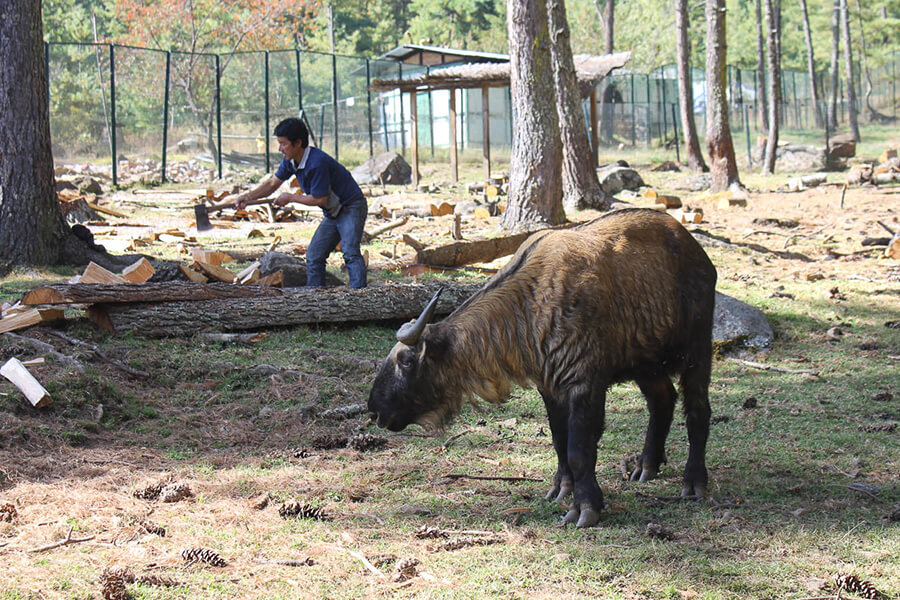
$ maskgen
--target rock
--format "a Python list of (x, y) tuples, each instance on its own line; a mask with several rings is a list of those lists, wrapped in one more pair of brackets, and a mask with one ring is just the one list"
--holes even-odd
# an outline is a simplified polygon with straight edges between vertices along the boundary
[(686, 177), (677, 181), (672, 184), (673, 189), (682, 190), (697, 192), (708, 190), (711, 186), (711, 174), (701, 174), (694, 176)]
[[(265, 254), (260, 260), (260, 275), (264, 277), (281, 270), (282, 274), (284, 287), (301, 287), (306, 285), (307, 272), (306, 263), (304, 259), (273, 251)], [(345, 285), (342, 281), (332, 274), (326, 271), (325, 278), (326, 286)]]
[(636, 191), (645, 185), (639, 174), (633, 168), (617, 166), (603, 168), (598, 174), (598, 178), (602, 189), (607, 195), (614, 195), (624, 190)]
[[(828, 167), (826, 153), (823, 149), (812, 146), (793, 144), (778, 145), (776, 153), (776, 170), (782, 172), (823, 171)], [(753, 151), (754, 162), (761, 163), (764, 159), (765, 147), (757, 147)]]
[(73, 179), (72, 183), (81, 193), (102, 194), (103, 192), (101, 185), (97, 180), (87, 176), (78, 176)]
[(375, 156), (350, 172), (357, 183), (362, 185), (375, 183), (382, 184), (407, 184), (411, 182), (412, 171), (410, 166), (401, 155), (393, 152), (385, 152)]
[(743, 346), (758, 350), (770, 348), (774, 338), (774, 334), (772, 329), (762, 312), (752, 306), (716, 291), (716, 297), (712, 337), (714, 343), (723, 346)]
[(838, 158), (847, 158), (855, 156), (856, 142), (851, 134), (839, 134), (834, 136), (829, 140), (828, 151), (830, 156)]

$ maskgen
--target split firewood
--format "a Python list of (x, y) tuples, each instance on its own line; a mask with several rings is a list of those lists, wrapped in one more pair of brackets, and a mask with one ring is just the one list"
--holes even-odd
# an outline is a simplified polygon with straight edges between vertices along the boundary
[(92, 202), (86, 202), (87, 206), (96, 211), (101, 213), (120, 218), (127, 218), (127, 215), (118, 211), (111, 209), (106, 208)]
[(91, 261), (81, 276), (80, 282), (86, 284), (123, 284), (128, 282), (125, 278), (112, 272)]
[(260, 278), (258, 282), (259, 286), (274, 288), (283, 288), (284, 283), (283, 278), (283, 273), (279, 268), (279, 270), (269, 275)]
[[(255, 261), (248, 266), (244, 269), (238, 272), (235, 276), (239, 282), (244, 283), (244, 279), (251, 275), (256, 271), (258, 281), (258, 275), (261, 264), (259, 261)], [(249, 280), (245, 283), (251, 283)]]
[(3, 319), (0, 319), (0, 333), (18, 330), (33, 326), (39, 323), (64, 319), (64, 313), (63, 309), (42, 308), (40, 309), (31, 309), (19, 310), (9, 315), (4, 315)]
[(366, 243), (374, 239), (383, 233), (404, 225), (408, 222), (409, 218), (408, 216), (392, 221), (375, 229), (371, 232), (364, 232), (362, 239), (363, 243)]
[(887, 257), (898, 259), (900, 259), (900, 232), (898, 232), (889, 242), (884, 254)]
[(142, 257), (142, 258), (133, 264), (123, 269), (122, 276), (127, 282), (134, 283), (142, 283), (148, 280), (154, 274), (155, 270), (147, 259)]
[(0, 369), (0, 374), (13, 383), (25, 396), (35, 408), (40, 408), (48, 405), (52, 402), (52, 398), (47, 391), (17, 358), (11, 357)]
[(663, 195), (659, 195), (656, 200), (657, 203), (665, 205), (666, 209), (676, 209), (681, 208), (682, 202), (680, 198), (676, 196)]
[(410, 236), (404, 235), (403, 240), (416, 250), (416, 263), (438, 266), (461, 266), (474, 263), (489, 262), (501, 257), (514, 254), (520, 245), (530, 236), (532, 232), (524, 232), (503, 237), (475, 240), (457, 241), (446, 245), (433, 248), (424, 247)]
[(146, 283), (142, 285), (57, 284), (36, 289), (26, 294), (22, 301), (25, 305), (44, 304), (97, 304), (190, 301), (217, 299), (281, 296), (283, 291), (257, 285), (236, 286), (219, 283), (197, 284), (186, 282), (161, 282), (159, 283)]
[(887, 172), (883, 173), (877, 173), (872, 176), (872, 182), (877, 185), (881, 185), (891, 183), (900, 183), (900, 173), (892, 172)]
[(461, 223), (461, 219), (462, 215), (457, 212), (454, 216), (454, 224), (451, 233), (453, 240), (462, 240)]
[(227, 262), (233, 262), (234, 258), (225, 252), (210, 250), (206, 250), (199, 248), (192, 248), (191, 254), (194, 261), (215, 266), (219, 266)]
[(433, 216), (438, 217), (453, 214), (454, 206), (447, 202), (443, 202), (439, 205), (431, 204), (429, 207)]
[(183, 265), (179, 265), (178, 267), (181, 273), (185, 275), (191, 282), (198, 283), (207, 283), (210, 279), (204, 275), (200, 272), (190, 267)]
[[(280, 295), (153, 303), (143, 302), (131, 304), (96, 304), (89, 309), (89, 316), (99, 326), (110, 331), (133, 331), (139, 335), (152, 337), (187, 336), (204, 331), (254, 331), (268, 327), (330, 322), (366, 322), (386, 320), (410, 319), (418, 315), (437, 289), (437, 283), (372, 286), (358, 290), (343, 288), (287, 288), (275, 291)], [(440, 315), (448, 314), (479, 288), (481, 284), (446, 285), (435, 312)], [(237, 291), (259, 286), (228, 286)]]
[(234, 283), (236, 280), (235, 273), (223, 267), (196, 261), (190, 266), (196, 270), (201, 272), (211, 279), (226, 283)]
[(261, 277), (261, 273), (259, 267), (254, 267), (250, 272), (245, 274), (242, 276), (239, 274), (237, 278), (237, 282), (242, 285), (254, 284), (258, 283)]

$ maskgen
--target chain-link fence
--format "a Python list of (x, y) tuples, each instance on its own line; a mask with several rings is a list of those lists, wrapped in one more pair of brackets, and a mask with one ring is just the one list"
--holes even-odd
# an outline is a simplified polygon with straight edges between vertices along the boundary
[[(306, 120), (315, 144), (348, 165), (357, 164), (386, 149), (406, 154), (411, 142), (409, 94), (369, 92), (372, 79), (414, 76), (429, 68), (397, 62), (295, 50), (241, 52), (221, 55), (161, 51), (120, 45), (59, 43), (46, 43), (53, 153), (58, 162), (108, 163), (114, 183), (209, 180), (238, 171), (271, 171), (281, 158), (271, 133), (276, 123), (292, 115)], [(598, 139), (603, 143), (668, 147), (677, 155), (683, 128), (679, 115), (677, 69), (669, 64), (646, 74), (619, 71), (600, 84), (597, 91)], [(790, 129), (823, 129), (832, 79), (825, 73), (818, 74), (819, 106), (813, 104), (807, 74), (785, 70), (782, 75), (782, 126)], [(757, 109), (764, 85), (755, 71), (728, 68), (728, 98), (733, 136), (764, 134)], [(855, 89), (861, 109), (869, 107), (896, 118), (900, 52), (880, 66), (856, 70)], [(417, 93), (418, 145), (424, 156), (449, 145), (448, 90)], [(459, 146), (482, 145), (481, 90), (456, 90)], [(491, 88), (491, 147), (510, 147), (512, 140), (512, 113), (508, 89)], [(695, 121), (699, 132), (705, 131), (705, 78), (703, 70), (692, 70)], [(843, 79), (836, 81), (839, 120), (848, 118)], [(586, 122), (591, 111), (585, 101)]]

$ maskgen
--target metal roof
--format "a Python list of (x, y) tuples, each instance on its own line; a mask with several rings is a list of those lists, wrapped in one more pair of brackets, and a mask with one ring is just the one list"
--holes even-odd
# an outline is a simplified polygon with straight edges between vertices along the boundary
[(385, 60), (430, 66), (441, 64), (460, 63), (485, 63), (508, 62), (509, 56), (504, 54), (456, 49), (415, 44), (404, 44), (379, 56), (377, 60)]

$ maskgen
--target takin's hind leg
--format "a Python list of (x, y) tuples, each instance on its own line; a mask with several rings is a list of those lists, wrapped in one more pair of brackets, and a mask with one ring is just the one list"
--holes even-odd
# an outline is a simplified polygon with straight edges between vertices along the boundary
[(541, 392), (549, 420), (554, 448), (556, 452), (558, 463), (557, 472), (554, 478), (552, 486), (545, 496), (546, 501), (560, 502), (572, 493), (574, 488), (572, 474), (569, 468), (567, 457), (568, 433), (568, 408), (565, 403), (561, 403)]
[(645, 437), (645, 443), (637, 465), (630, 477), (631, 481), (647, 481), (656, 477), (659, 471), (660, 465), (666, 462), (665, 451), (665, 444), (673, 418), (674, 408), (677, 396), (674, 386), (668, 376), (664, 374), (656, 376), (637, 379), (636, 383), (646, 399), (649, 415), (649, 420)]
[(690, 363), (681, 376), (681, 383), (684, 400), (684, 408), (689, 444), (689, 454), (685, 469), (681, 496), (686, 497), (695, 497), (703, 500), (708, 497), (708, 474), (705, 462), (706, 446), (709, 433), (711, 412), (709, 400), (709, 388), (711, 368), (711, 355), (705, 355), (703, 359)]
[(569, 401), (567, 458), (574, 484), (574, 496), (572, 506), (563, 519), (565, 523), (573, 523), (578, 527), (590, 527), (598, 524), (603, 506), (603, 496), (596, 478), (597, 444), (604, 428), (605, 408), (605, 389), (597, 393), (585, 392), (573, 394)]

